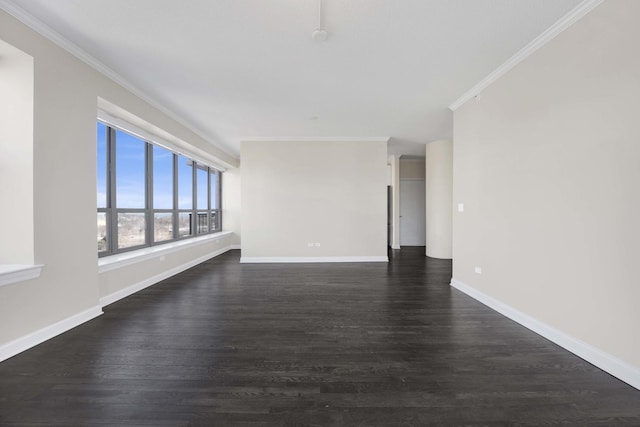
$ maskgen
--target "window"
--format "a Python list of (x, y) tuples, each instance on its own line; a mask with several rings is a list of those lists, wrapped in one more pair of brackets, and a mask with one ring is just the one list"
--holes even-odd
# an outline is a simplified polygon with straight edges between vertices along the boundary
[(197, 226), (196, 228), (198, 233), (204, 232), (208, 232), (209, 228), (209, 188), (208, 190), (209, 182), (209, 174), (207, 168), (202, 166), (198, 165), (196, 172), (196, 182), (197, 188), (196, 192), (197, 196), (196, 200), (197, 202)]
[(146, 179), (145, 166), (147, 162), (146, 153), (146, 142), (120, 130), (111, 129), (112, 143), (111, 149), (115, 151), (115, 161), (113, 170), (115, 171), (115, 197), (117, 232), (117, 250), (144, 246), (147, 242), (146, 216), (145, 212), (146, 204)]
[(174, 154), (170, 151), (162, 147), (153, 145), (153, 164), (153, 214), (154, 242), (159, 242), (170, 241), (174, 239), (174, 215), (173, 211), (174, 201)]
[(180, 238), (187, 237), (192, 235), (193, 221), (193, 201), (194, 197), (193, 192), (193, 169), (191, 160), (179, 154), (178, 159), (178, 193), (179, 225), (178, 229)]
[(104, 252), (109, 250), (107, 238), (107, 217), (106, 212), (108, 196), (107, 195), (107, 168), (108, 162), (107, 139), (107, 127), (101, 123), (97, 123), (97, 206), (98, 210), (97, 217), (97, 230), (98, 252)]
[(209, 196), (210, 200), (210, 223), (213, 230), (221, 230), (222, 226), (221, 221), (220, 209), (221, 203), (221, 194), (220, 190), (221, 184), (221, 172), (216, 170), (212, 170), (210, 174)]
[(99, 256), (103, 256), (211, 233), (221, 231), (220, 210), (220, 186), (221, 172), (204, 164), (101, 122), (97, 122), (97, 224)]

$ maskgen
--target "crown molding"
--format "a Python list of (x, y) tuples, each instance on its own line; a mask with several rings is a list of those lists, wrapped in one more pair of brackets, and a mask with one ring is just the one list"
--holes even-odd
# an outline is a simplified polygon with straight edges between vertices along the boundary
[(100, 73), (104, 75), (122, 87), (189, 130), (234, 159), (239, 157), (228, 148), (217, 142), (213, 142), (211, 137), (207, 135), (196, 126), (189, 122), (137, 87), (119, 74), (66, 38), (43, 22), (8, 0), (0, 0), (0, 8), (33, 30), (71, 54)]
[(476, 96), (483, 90), (514, 67), (576, 22), (596, 7), (606, 0), (583, 0), (581, 3), (561, 18), (550, 27), (496, 69), (450, 105), (449, 109), (454, 111), (472, 98)]

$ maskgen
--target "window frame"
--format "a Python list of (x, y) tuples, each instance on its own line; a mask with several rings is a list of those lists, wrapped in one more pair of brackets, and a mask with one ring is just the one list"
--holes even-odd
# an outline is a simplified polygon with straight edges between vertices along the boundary
[[(104, 120), (98, 119), (97, 122), (106, 126), (106, 170), (107, 174), (106, 183), (107, 202), (105, 208), (97, 208), (97, 214), (103, 213), (106, 217), (106, 250), (97, 252), (99, 258), (133, 251), (141, 249), (184, 240), (222, 231), (221, 211), (222, 171), (195, 159), (187, 154), (177, 152), (119, 127), (115, 126)], [(117, 144), (116, 131), (124, 132), (142, 141), (145, 145), (145, 186), (145, 208), (118, 208), (117, 203), (117, 167), (116, 154)], [(172, 154), (172, 193), (173, 205), (171, 209), (164, 208), (154, 209), (154, 175), (153, 171), (154, 151), (154, 146), (161, 147)], [(118, 248), (118, 215), (128, 213), (143, 213), (145, 219), (144, 244), (123, 248)], [(179, 188), (178, 183), (178, 163), (180, 156), (192, 162), (191, 174), (192, 196), (191, 209), (180, 209), (178, 201)], [(172, 238), (159, 241), (155, 241), (155, 217), (156, 213), (172, 213)], [(197, 172), (199, 168), (207, 171), (207, 209), (200, 209), (197, 204)], [(189, 213), (190, 235), (180, 237), (179, 224), (179, 213)], [(199, 230), (198, 225), (199, 214), (206, 214), (208, 224), (205, 230)], [(216, 189), (211, 188), (211, 175), (216, 174)], [(212, 197), (216, 198), (216, 208), (212, 209)], [(216, 218), (216, 225), (211, 220), (212, 216)]]

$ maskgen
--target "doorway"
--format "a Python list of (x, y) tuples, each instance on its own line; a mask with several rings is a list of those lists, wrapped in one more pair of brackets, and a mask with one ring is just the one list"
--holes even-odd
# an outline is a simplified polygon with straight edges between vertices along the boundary
[(426, 242), (426, 230), (425, 226), (426, 222), (426, 192), (424, 179), (400, 179), (400, 246), (425, 246)]

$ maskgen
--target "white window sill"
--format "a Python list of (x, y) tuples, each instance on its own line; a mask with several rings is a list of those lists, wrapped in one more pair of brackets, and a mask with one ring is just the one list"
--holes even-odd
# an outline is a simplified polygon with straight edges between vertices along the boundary
[(132, 251), (120, 254), (99, 258), (98, 263), (98, 272), (102, 273), (138, 263), (143, 261), (160, 257), (168, 254), (174, 252), (208, 243), (214, 242), (232, 234), (230, 230), (199, 237), (187, 239)]
[(8, 285), (10, 284), (28, 280), (38, 278), (42, 272), (43, 265), (0, 265), (0, 286)]

